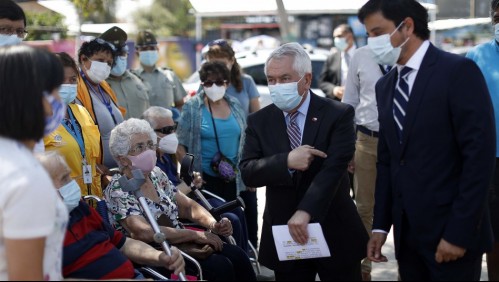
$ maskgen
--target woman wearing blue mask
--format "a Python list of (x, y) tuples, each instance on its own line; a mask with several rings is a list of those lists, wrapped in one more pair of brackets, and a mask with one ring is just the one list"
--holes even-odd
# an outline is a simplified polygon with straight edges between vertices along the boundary
[(87, 110), (83, 106), (79, 105), (74, 102), (77, 94), (77, 86), (79, 74), (77, 67), (73, 59), (66, 53), (58, 53), (57, 55), (64, 67), (64, 80), (59, 92), (62, 101), (68, 106), (63, 120), (56, 130), (44, 137), (45, 150), (57, 150), (66, 160), (71, 170), (71, 178), (75, 179), (81, 190), (82, 195), (93, 195), (102, 196), (102, 192), (100, 176), (96, 168), (97, 162), (101, 153), (99, 129), (95, 124)]
[(49, 176), (32, 154), (33, 147), (37, 141), (57, 128), (64, 116), (65, 106), (60, 100), (58, 90), (63, 81), (63, 69), (59, 60), (47, 51), (22, 45), (0, 48), (0, 92), (2, 99), (0, 106), (0, 176), (0, 280), (62, 280), (61, 271), (62, 242), (68, 215), (62, 201), (58, 196)]

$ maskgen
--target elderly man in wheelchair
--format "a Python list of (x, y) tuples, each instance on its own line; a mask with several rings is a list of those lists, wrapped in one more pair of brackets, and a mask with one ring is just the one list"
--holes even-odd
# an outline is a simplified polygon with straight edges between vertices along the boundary
[(185, 263), (177, 247), (171, 247), (171, 256), (167, 256), (165, 252), (157, 250), (144, 242), (127, 237), (112, 228), (110, 224), (101, 217), (94, 208), (90, 207), (86, 202), (81, 200), (81, 193), (78, 184), (70, 178), (70, 170), (63, 157), (53, 151), (37, 156), (51, 177), (70, 213), (70, 218), (64, 243), (63, 258), (63, 276), (67, 278), (88, 279), (141, 279), (146, 278), (135, 269), (133, 263), (144, 265), (163, 267), (172, 271), (177, 275), (184, 271)]
[[(217, 221), (207, 210), (184, 194), (177, 191), (176, 187), (171, 183), (165, 173), (155, 166), (156, 160), (157, 136), (147, 121), (131, 118), (116, 126), (111, 133), (109, 146), (112, 155), (120, 166), (120, 173), (113, 176), (111, 182), (104, 191), (109, 211), (111, 215), (111, 221), (116, 229), (133, 238), (149, 243), (153, 242), (155, 233), (142, 211), (140, 203), (135, 194), (127, 192), (121, 180), (124, 176), (132, 182), (135, 178), (134, 171), (141, 170), (145, 180), (140, 185), (140, 191), (147, 204), (148, 208), (159, 225), (161, 231), (172, 245), (177, 245), (181, 249), (189, 243), (195, 243), (205, 250), (208, 245), (210, 250), (206, 256), (198, 259), (207, 280), (219, 280), (256, 281), (256, 276), (249, 258), (245, 251), (237, 246), (223, 243), (218, 235), (227, 236), (232, 235), (232, 227), (230, 221), (224, 219)], [(207, 229), (209, 231), (187, 229), (183, 228), (179, 218), (184, 218)]]

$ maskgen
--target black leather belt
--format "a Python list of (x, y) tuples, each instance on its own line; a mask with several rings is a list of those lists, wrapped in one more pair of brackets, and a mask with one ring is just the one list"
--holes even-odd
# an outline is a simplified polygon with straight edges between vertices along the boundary
[(378, 138), (379, 134), (377, 131), (372, 131), (365, 127), (360, 125), (357, 125), (357, 131), (359, 131), (363, 133), (372, 137), (374, 137)]

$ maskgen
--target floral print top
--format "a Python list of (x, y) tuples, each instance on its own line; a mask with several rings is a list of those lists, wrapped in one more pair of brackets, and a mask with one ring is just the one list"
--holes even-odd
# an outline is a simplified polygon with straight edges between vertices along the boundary
[[(138, 199), (131, 193), (123, 191), (118, 179), (123, 175), (115, 174), (110, 183), (104, 191), (110, 220), (114, 228), (129, 237), (130, 235), (123, 226), (121, 226), (120, 221), (131, 215), (141, 215), (147, 219), (145, 214), (142, 211)], [(145, 199), (152, 214), (156, 220), (162, 215), (167, 216), (171, 221), (175, 227), (179, 229), (184, 228), (178, 219), (178, 208), (175, 196), (178, 191), (168, 178), (166, 174), (159, 168), (155, 167), (149, 176), (155, 188), (160, 199), (159, 205), (146, 197)]]

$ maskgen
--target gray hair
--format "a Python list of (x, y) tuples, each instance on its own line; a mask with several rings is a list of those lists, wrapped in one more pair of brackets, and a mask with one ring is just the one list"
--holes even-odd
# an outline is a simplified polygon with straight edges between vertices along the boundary
[(280, 59), (284, 57), (289, 57), (294, 58), (293, 66), (293, 70), (295, 70), (301, 77), (308, 73), (312, 73), (312, 66), (310, 58), (304, 48), (299, 44), (295, 42), (287, 43), (281, 46), (275, 50), (271, 53), (266, 61), (264, 69), (265, 74), (267, 75), (267, 71), (268, 63), (273, 59)]
[(151, 106), (142, 114), (142, 118), (148, 122), (153, 129), (156, 129), (158, 125), (157, 123), (157, 119), (164, 118), (172, 118), (173, 120), (173, 115), (172, 111), (163, 107), (157, 106)]
[(112, 156), (116, 161), (119, 165), (118, 157), (127, 156), (131, 148), (131, 139), (133, 135), (140, 134), (146, 134), (150, 135), (152, 141), (155, 145), (157, 142), (157, 137), (154, 131), (147, 121), (140, 119), (134, 118), (130, 118), (117, 125), (111, 132), (110, 136), (109, 145), (110, 152)]
[(52, 177), (55, 172), (54, 169), (56, 169), (58, 164), (59, 165), (60, 165), (70, 170), (70, 169), (65, 159), (61, 154), (56, 151), (46, 151), (44, 152), (36, 153), (35, 156), (41, 164), (50, 175)]

